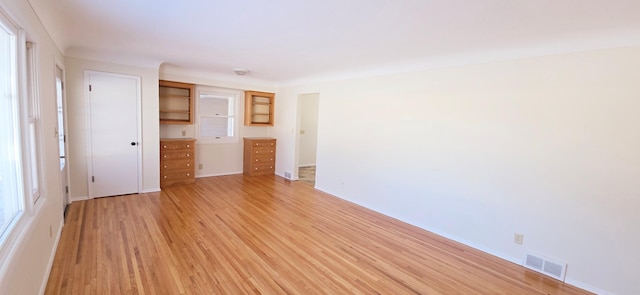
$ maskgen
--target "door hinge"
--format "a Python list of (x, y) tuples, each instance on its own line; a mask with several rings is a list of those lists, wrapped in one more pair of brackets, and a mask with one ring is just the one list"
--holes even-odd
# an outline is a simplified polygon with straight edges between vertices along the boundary
[(95, 178), (96, 177), (92, 176), (92, 182), (95, 182)]
[(64, 89), (64, 82), (61, 82), (61, 89)]
[(67, 134), (63, 135), (63, 142), (66, 143), (66, 135)]
[(65, 186), (65, 191), (68, 195), (69, 191), (69, 187), (67, 186)]
[(92, 91), (92, 87), (93, 86), (89, 85), (89, 91)]

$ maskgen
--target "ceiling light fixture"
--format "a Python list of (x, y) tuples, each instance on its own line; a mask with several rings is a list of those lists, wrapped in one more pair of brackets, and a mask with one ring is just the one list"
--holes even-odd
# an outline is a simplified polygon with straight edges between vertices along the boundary
[(245, 69), (241, 68), (236, 68), (232, 70), (234, 71), (233, 72), (237, 75), (242, 76), (248, 73), (249, 71)]

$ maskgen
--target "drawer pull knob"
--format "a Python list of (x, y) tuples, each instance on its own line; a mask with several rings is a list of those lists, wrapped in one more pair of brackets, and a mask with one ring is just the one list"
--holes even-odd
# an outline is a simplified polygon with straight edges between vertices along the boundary
[(167, 168), (167, 165), (164, 165), (164, 168)]
[(168, 147), (165, 145), (162, 147), (166, 149)]
[(191, 146), (188, 144), (185, 146), (188, 148)]
[(165, 179), (168, 177), (166, 176), (162, 177)]
[(165, 158), (167, 158), (167, 155), (162, 156)]
[(190, 164), (186, 164), (187, 167), (190, 167)]
[(189, 172), (188, 174), (187, 172), (186, 176), (190, 176)]
[(188, 157), (190, 157), (190, 154), (185, 155)]

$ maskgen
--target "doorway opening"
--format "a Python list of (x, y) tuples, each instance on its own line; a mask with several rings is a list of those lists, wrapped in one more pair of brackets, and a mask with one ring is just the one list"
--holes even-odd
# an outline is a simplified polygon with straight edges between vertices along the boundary
[(298, 117), (297, 152), (296, 163), (298, 179), (315, 187), (316, 175), (317, 140), (318, 136), (318, 122), (319, 100), (319, 93), (311, 93), (309, 94), (302, 94), (298, 96)]

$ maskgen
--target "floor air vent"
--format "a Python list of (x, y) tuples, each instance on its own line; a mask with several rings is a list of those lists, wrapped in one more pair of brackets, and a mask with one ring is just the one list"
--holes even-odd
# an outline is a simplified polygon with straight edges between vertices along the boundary
[(523, 266), (546, 275), (550, 276), (559, 280), (564, 281), (567, 264), (549, 259), (539, 255), (530, 253), (527, 253), (524, 262)]

